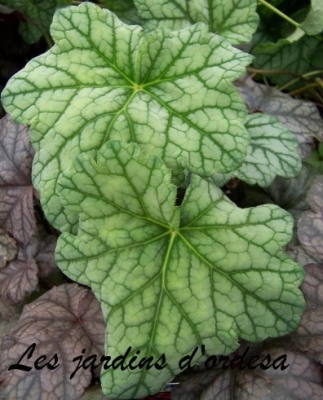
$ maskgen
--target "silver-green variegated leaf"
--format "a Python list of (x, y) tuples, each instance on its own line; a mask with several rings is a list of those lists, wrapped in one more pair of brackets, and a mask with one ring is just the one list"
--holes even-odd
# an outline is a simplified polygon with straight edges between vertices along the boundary
[(299, 174), (301, 167), (301, 160), (297, 150), (298, 142), (294, 135), (276, 118), (262, 113), (249, 114), (246, 119), (246, 126), (251, 137), (251, 141), (248, 150), (248, 154), (242, 166), (235, 171), (229, 174), (216, 174), (211, 180), (219, 186), (221, 186), (231, 178), (236, 177), (250, 184), (258, 184), (259, 186), (266, 187), (270, 185), (276, 176), (287, 178), (295, 177)]
[(249, 136), (243, 125), (245, 107), (232, 81), (243, 74), (244, 68), (250, 61), (250, 56), (234, 48), (222, 38), (210, 33), (204, 24), (197, 24), (176, 32), (160, 29), (145, 35), (141, 27), (125, 25), (114, 14), (91, 3), (84, 3), (77, 7), (67, 7), (56, 12), (51, 28), (51, 34), (56, 43), (48, 52), (30, 61), (25, 68), (11, 79), (2, 94), (3, 105), (17, 122), (30, 125), (33, 145), (38, 151), (34, 161), (33, 174), (34, 185), (40, 190), (43, 207), (50, 222), (61, 230), (71, 230), (78, 220), (74, 214), (62, 209), (56, 190), (57, 179), (60, 172), (71, 166), (73, 158), (82, 151), (97, 149), (110, 138), (139, 143), (145, 152), (161, 156), (176, 176), (180, 175), (183, 166), (200, 175), (212, 175), (215, 171), (228, 172), (240, 166), (246, 154)]
[(233, 44), (249, 42), (257, 27), (259, 18), (256, 12), (257, 0), (175, 0), (171, 1), (167, 0), (134, 0), (140, 16), (145, 22), (146, 29), (153, 29), (157, 27), (164, 26), (173, 29), (181, 29), (197, 22), (203, 22), (208, 26), (210, 31), (219, 34), (227, 39)]
[[(303, 297), (298, 287), (303, 279), (303, 269), (281, 250), (290, 239), (294, 222), (289, 214), (273, 204), (247, 209), (238, 209), (216, 186), (197, 176), (193, 177), (181, 207), (175, 206), (176, 188), (171, 182), (170, 171), (158, 157), (143, 155), (136, 144), (111, 141), (102, 146), (94, 158), (87, 152), (76, 157), (74, 170), (67, 171), (59, 177), (63, 206), (80, 215), (78, 235), (63, 232), (58, 241), (56, 261), (65, 274), (77, 282), (90, 286), (101, 304), (106, 324), (106, 352), (113, 358), (132, 348), (126, 362), (140, 350), (140, 357), (153, 357), (156, 362), (164, 353), (167, 364), (164, 369), (118, 369), (102, 371), (101, 381), (104, 393), (114, 398), (135, 399), (156, 392), (180, 371), (178, 363), (183, 356), (189, 354), (197, 344), (204, 344), (210, 354), (230, 353), (238, 347), (238, 337), (257, 342), (269, 336), (281, 336), (295, 329), (298, 325), (304, 306)], [(196, 359), (202, 361), (200, 353)]]
[(304, 30), (308, 35), (316, 35), (322, 32), (323, 30), (323, 4), (322, 0), (311, 0), (311, 6), (308, 14), (305, 20), (304, 20), (300, 26), (300, 29)]
[(297, 137), (299, 144), (299, 151), (303, 159), (311, 153), (314, 147), (314, 137), (320, 142), (323, 141), (323, 121), (317, 108), (315, 103), (294, 98), (273, 87), (256, 83), (251, 78), (246, 76), (245, 78), (237, 80), (235, 83), (239, 90), (241, 95), (244, 99), (249, 112), (252, 113), (261, 111), (262, 112), (274, 116), (280, 120), (284, 126), (288, 129)]

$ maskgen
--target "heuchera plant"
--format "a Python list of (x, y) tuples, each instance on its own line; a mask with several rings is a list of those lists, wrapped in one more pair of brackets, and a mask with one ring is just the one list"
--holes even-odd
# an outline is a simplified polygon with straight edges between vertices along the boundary
[[(2, 95), (3, 106), (15, 121), (31, 126), (31, 140), (36, 153), (33, 165), (33, 183), (40, 193), (43, 208), (49, 221), (62, 232), (56, 248), (56, 263), (68, 277), (91, 288), (101, 305), (106, 325), (105, 352), (113, 358), (125, 353), (129, 347), (128, 360), (140, 351), (140, 356), (164, 361), (164, 369), (102, 370), (101, 381), (104, 393), (115, 398), (139, 398), (158, 391), (181, 370), (177, 362), (197, 345), (205, 345), (207, 354), (196, 359), (202, 362), (208, 354), (229, 354), (237, 348), (239, 338), (254, 342), (287, 334), (297, 328), (305, 305), (299, 287), (303, 278), (303, 269), (281, 249), (291, 240), (293, 219), (287, 212), (274, 205), (240, 209), (224, 195), (218, 185), (235, 176), (249, 183), (268, 186), (276, 176), (291, 177), (298, 174), (301, 164), (297, 151), (297, 139), (275, 118), (265, 114), (247, 115), (243, 100), (232, 82), (243, 75), (252, 57), (230, 45), (249, 39), (257, 26), (256, 1), (244, 1), (244, 7), (234, 9), (232, 1), (232, 19), (223, 12), (222, 21), (214, 17), (219, 2), (186, 2), (194, 5), (179, 16), (174, 5), (158, 10), (151, 1), (136, 2), (142, 18), (148, 20), (145, 31), (141, 26), (126, 24), (110, 11), (89, 3), (56, 11), (50, 32), (56, 44), (46, 53), (32, 60), (10, 80)], [(179, 186), (186, 191), (183, 200), (177, 195)], [(240, 21), (244, 34), (242, 38), (234, 18)], [(168, 15), (176, 17), (176, 25)]]

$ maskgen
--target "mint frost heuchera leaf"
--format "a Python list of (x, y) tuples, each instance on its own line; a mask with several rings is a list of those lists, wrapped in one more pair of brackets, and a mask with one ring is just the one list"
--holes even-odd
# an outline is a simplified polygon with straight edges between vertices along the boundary
[(275, 118), (270, 115), (258, 114), (252, 114), (247, 116), (245, 125), (251, 137), (247, 155), (241, 167), (230, 174), (217, 174), (212, 178), (214, 182), (222, 184), (233, 177), (236, 177), (250, 184), (258, 184), (259, 186), (266, 187), (270, 185), (276, 176), (288, 178), (297, 176), (301, 168), (301, 160), (297, 151), (298, 142), (291, 132), (287, 129)]
[(309, 35), (316, 35), (323, 31), (323, 4), (321, 0), (311, 0), (311, 7), (309, 12), (305, 19), (302, 23), (300, 27), (303, 30)]
[(243, 125), (245, 107), (237, 90), (231, 82), (242, 74), (251, 57), (232, 47), (226, 40), (209, 32), (204, 24), (197, 24), (183, 30), (174, 32), (161, 29), (144, 35), (141, 27), (125, 25), (112, 13), (87, 2), (77, 7), (68, 7), (56, 12), (51, 28), (51, 33), (56, 43), (48, 52), (30, 61), (25, 68), (11, 79), (2, 94), (3, 105), (16, 121), (31, 125), (33, 144), (38, 151), (34, 163), (34, 184), (41, 192), (43, 206), (50, 222), (61, 230), (70, 230), (77, 222), (76, 215), (63, 211), (56, 193), (56, 184), (59, 173), (70, 166), (74, 157), (82, 151), (97, 149), (107, 140), (114, 139), (138, 142), (145, 152), (161, 156), (174, 173), (179, 172), (184, 166), (198, 174), (211, 176), (215, 171), (228, 172), (240, 166), (245, 156), (249, 136)]
[(99, 149), (95, 159), (87, 153), (78, 156), (75, 161), (75, 168), (62, 174), (60, 178), (61, 194), (63, 206), (80, 215), (78, 235), (63, 232), (58, 241), (56, 259), (58, 265), (71, 279), (91, 287), (101, 304), (107, 327), (106, 351), (112, 358), (124, 354), (131, 345), (130, 357), (140, 350), (140, 357), (153, 357), (156, 362), (164, 353), (168, 364), (164, 369), (108, 370), (102, 372), (102, 384), (104, 392), (114, 398), (139, 398), (158, 391), (166, 381), (179, 372), (178, 363), (181, 357), (190, 353), (197, 343), (203, 343), (211, 354), (229, 353), (236, 349), (239, 337), (256, 342), (270, 336), (284, 335), (297, 327), (305, 303), (298, 287), (303, 277), (302, 268), (288, 257), (280, 248), (290, 240), (293, 222), (288, 213), (274, 205), (262, 206), (252, 209), (238, 209), (217, 187), (198, 176), (194, 176), (180, 208), (175, 206), (176, 188), (170, 181), (170, 172), (159, 158), (140, 153), (137, 145), (111, 140)]
[(302, 158), (308, 157), (314, 146), (314, 142), (313, 138), (316, 137), (319, 141), (323, 141), (323, 121), (315, 104), (311, 102), (293, 98), (287, 94), (280, 91), (273, 87), (267, 85), (259, 84), (254, 81), (248, 76), (242, 79), (238, 79), (235, 83), (245, 101), (249, 112), (252, 113), (260, 111), (267, 114), (272, 115), (280, 120), (298, 139), (300, 151)]
[(276, 175), (283, 177), (290, 178), (295, 176), (300, 172), (301, 166), (301, 161), (297, 151), (297, 140), (276, 118), (263, 114), (247, 115), (246, 122), (246, 126), (251, 137), (248, 154), (241, 167), (233, 174), (238, 178), (248, 183), (252, 184), (256, 183), (261, 186), (268, 186), (272, 182)]
[(257, 0), (227, 0), (224, 2), (220, 0), (176, 0), (172, 1), (166, 0), (135, 0), (135, 4), (142, 19), (146, 20), (145, 27), (151, 29), (162, 26), (166, 26), (172, 29), (179, 29), (188, 26), (197, 22), (202, 22), (208, 25), (210, 31), (218, 34), (224, 37), (234, 44), (249, 42), (257, 27), (259, 18), (256, 12)]

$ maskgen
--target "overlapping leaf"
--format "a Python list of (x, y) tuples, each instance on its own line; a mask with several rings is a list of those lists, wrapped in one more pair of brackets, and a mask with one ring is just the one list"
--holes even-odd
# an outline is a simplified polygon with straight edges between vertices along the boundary
[(34, 190), (31, 181), (31, 166), (34, 153), (30, 143), (30, 137), (28, 127), (15, 124), (9, 116), (9, 114), (0, 120), (0, 163), (1, 167), (0, 172), (0, 226), (8, 231), (18, 240), (25, 243), (29, 242), (36, 231), (36, 223), (34, 214), (33, 199)]
[(38, 151), (34, 163), (34, 183), (41, 192), (42, 203), (49, 220), (61, 230), (70, 230), (77, 222), (76, 215), (63, 211), (56, 193), (56, 185), (59, 173), (70, 166), (74, 157), (81, 151), (99, 148), (107, 139), (119, 139), (138, 142), (145, 152), (160, 155), (176, 174), (185, 166), (197, 174), (212, 175), (215, 171), (228, 172), (240, 165), (245, 157), (249, 136), (242, 123), (245, 115), (245, 109), (238, 92), (230, 82), (243, 73), (244, 67), (250, 60), (250, 56), (235, 49), (221, 37), (209, 33), (205, 24), (197, 24), (177, 32), (160, 29), (146, 35), (139, 26), (127, 26), (113, 14), (90, 3), (85, 3), (77, 7), (70, 7), (57, 11), (51, 29), (56, 45), (46, 53), (30, 61), (25, 68), (13, 77), (2, 94), (3, 105), (16, 121), (27, 123), (31, 126), (33, 143)]
[[(292, 214), (296, 224), (302, 213), (310, 208), (307, 198), (307, 193), (319, 173), (314, 167), (304, 164), (300, 173), (296, 178), (288, 179), (277, 177), (268, 188), (262, 188), (255, 186), (243, 185), (243, 193), (241, 203), (242, 207), (252, 207), (264, 204), (276, 204)], [(304, 265), (315, 262), (314, 258), (308, 254), (300, 243), (296, 234), (296, 228), (292, 239), (286, 247), (286, 251), (295, 261), (304, 266)]]
[(46, 277), (57, 269), (54, 259), (54, 252), (56, 240), (52, 235), (48, 235), (43, 232), (37, 234), (30, 243), (24, 245), (20, 243), (18, 253), (12, 260), (7, 262), (6, 266), (0, 269), (0, 295), (16, 303), (21, 302), (24, 298), (35, 290), (38, 284), (38, 276)]
[(295, 178), (289, 179), (278, 177), (273, 181), (271, 185), (266, 188), (252, 187), (245, 184), (243, 188), (244, 195), (243, 196), (242, 203), (243, 207), (249, 207), (264, 204), (275, 204), (292, 214), (297, 221), (303, 212), (309, 209), (309, 205), (307, 199), (307, 193), (318, 174), (317, 170), (311, 166), (307, 165), (303, 165), (299, 175)]
[(6, 264), (6, 263), (14, 258), (17, 253), (17, 248), (16, 241), (5, 232), (4, 230), (0, 228), (0, 268), (3, 268)]
[(145, 27), (152, 29), (162, 26), (166, 26), (172, 29), (179, 29), (188, 26), (197, 22), (202, 22), (208, 25), (210, 31), (218, 34), (224, 37), (234, 44), (249, 42), (258, 25), (258, 16), (256, 12), (257, 1), (253, 0), (228, 0), (224, 2), (220, 0), (176, 0), (172, 1), (164, 0), (135, 0), (135, 4), (142, 19), (146, 20)]
[(66, 5), (71, 3), (71, 0), (35, 0), (31, 1), (21, 0), (1, 0), (2, 3), (10, 6), (19, 11), (25, 16), (26, 20), (21, 22), (19, 28), (19, 32), (26, 42), (30, 44), (35, 43), (48, 31), (51, 22), (56, 8), (59, 5)]
[(282, 85), (289, 81), (294, 74), (301, 75), (310, 72), (313, 68), (312, 56), (314, 57), (321, 43), (320, 39), (313, 36), (308, 36), (304, 35), (301, 39), (294, 42), (285, 39), (281, 39), (276, 43), (268, 43), (256, 45), (251, 53), (255, 56), (254, 62), (254, 66), (259, 69), (285, 71), (285, 74), (270, 74), (271, 81), (277, 84)]
[(251, 137), (251, 141), (248, 149), (248, 153), (241, 167), (230, 174), (216, 174), (212, 179), (218, 186), (222, 186), (224, 182), (234, 177), (236, 177), (250, 184), (257, 184), (263, 187), (270, 186), (276, 175), (287, 178), (295, 176), (299, 173), (301, 166), (301, 161), (297, 151), (297, 140), (276, 118), (263, 114), (252, 114), (247, 116), (245, 125)]
[(300, 27), (303, 30), (309, 35), (315, 35), (321, 33), (323, 30), (323, 4), (321, 0), (311, 0), (311, 7), (309, 12), (306, 18), (302, 23)]
[(100, 385), (96, 385), (88, 388), (80, 399), (81, 400), (114, 400), (103, 395), (102, 390)]
[(236, 85), (245, 101), (248, 109), (251, 113), (260, 111), (267, 114), (274, 116), (280, 120), (298, 139), (302, 156), (304, 158), (309, 155), (314, 146), (313, 139), (314, 137), (323, 142), (323, 122), (316, 106), (311, 102), (295, 99), (273, 87), (256, 83), (249, 76), (236, 81)]
[(16, 324), (19, 318), (21, 310), (20, 311), (19, 307), (10, 301), (1, 297), (0, 298), (0, 342), (1, 344), (2, 337), (12, 329)]
[(62, 203), (65, 207), (80, 215), (78, 236), (63, 232), (58, 241), (56, 260), (59, 266), (71, 279), (90, 286), (101, 303), (107, 326), (106, 350), (112, 358), (125, 353), (128, 347), (132, 347), (129, 357), (139, 350), (142, 357), (153, 356), (155, 361), (165, 352), (167, 366), (161, 371), (154, 368), (148, 370), (108, 370), (102, 373), (103, 391), (110, 396), (122, 398), (137, 398), (159, 390), (165, 382), (179, 370), (177, 363), (182, 356), (190, 353), (197, 343), (204, 343), (212, 354), (227, 353), (236, 349), (238, 336), (257, 342), (268, 336), (280, 336), (296, 328), (305, 303), (298, 288), (303, 274), (301, 267), (292, 261), (280, 248), (290, 239), (293, 222), (289, 214), (273, 205), (241, 210), (225, 197), (220, 189), (197, 176), (192, 179), (181, 208), (175, 207), (176, 189), (170, 182), (170, 172), (158, 157), (142, 155), (135, 144), (123, 144), (117, 141), (110, 141), (97, 152), (95, 161), (89, 153), (76, 158), (75, 167), (60, 178)]
[(24, 246), (25, 257), (34, 259), (37, 264), (38, 270), (38, 275), (42, 277), (46, 277), (52, 273), (56, 269), (57, 269), (54, 258), (54, 252), (56, 245), (56, 238), (52, 235), (47, 234), (42, 230), (40, 228), (38, 233), (28, 245)]
[(313, 256), (317, 262), (323, 262), (323, 176), (319, 176), (315, 181), (308, 193), (308, 201), (313, 211), (305, 211), (298, 222), (298, 236), (307, 253)]
[(315, 167), (322, 176), (323, 172), (323, 142), (319, 143), (318, 148), (312, 151), (310, 155), (306, 158), (305, 162)]
[(138, 13), (133, 0), (125, 0), (121, 1), (109, 0), (100, 0), (100, 4), (101, 2), (106, 8), (114, 13), (124, 22), (128, 24), (133, 24), (140, 25), (140, 19), (138, 15)]
[[(25, 307), (18, 323), (13, 330), (4, 337), (1, 347), (1, 359), (0, 376), (3, 391), (8, 398), (22, 398), (21, 393), (33, 399), (40, 398), (57, 399), (79, 399), (91, 380), (91, 372), (82, 368), (70, 379), (71, 375), (77, 366), (77, 362), (73, 362), (73, 358), (81, 355), (84, 347), (86, 349), (85, 356), (95, 354), (99, 356), (103, 354), (103, 344), (104, 332), (102, 314), (99, 304), (91, 292), (75, 284), (66, 284), (50, 290), (31, 304)], [(36, 347), (30, 358), (26, 356), (24, 360), (26, 366), (32, 367), (36, 359), (41, 355), (45, 355), (46, 359), (42, 361), (42, 365), (50, 360), (56, 354), (58, 359), (50, 361), (52, 366), (58, 365), (58, 368), (51, 369), (46, 367), (40, 370), (34, 368), (28, 372), (15, 369), (8, 371), (9, 366), (18, 362), (22, 355), (34, 342)]]
[(304, 266), (311, 263), (315, 263), (316, 261), (313, 257), (306, 253), (305, 249), (304, 248), (299, 241), (296, 234), (294, 234), (294, 236), (291, 242), (286, 246), (286, 250), (287, 254), (289, 254), (293, 260), (300, 264)]
[(305, 267), (306, 274), (305, 279), (302, 285), (302, 292), (304, 293), (306, 301), (306, 309), (302, 317), (300, 325), (297, 330), (292, 335), (294, 341), (298, 347), (307, 352), (311, 356), (323, 364), (323, 264), (310, 264)]
[[(266, 369), (258, 367), (252, 370), (236, 368), (237, 369), (226, 368), (222, 370), (219, 368), (213, 371), (208, 370), (199, 372), (197, 376), (200, 379), (195, 383), (195, 373), (189, 374), (184, 378), (179, 388), (173, 390), (172, 399), (177, 400), (204, 400), (225, 399), (229, 398), (243, 400), (257, 399), (274, 400), (292, 400), (321, 399), (323, 395), (321, 371), (321, 366), (303, 355), (283, 348), (270, 347), (253, 355), (258, 358), (258, 364), (262, 360), (269, 354), (271, 362), (271, 367)], [(257, 365), (257, 360), (254, 359), (252, 366)], [(265, 361), (263, 365), (268, 366), (268, 361)], [(206, 385), (200, 384), (205, 379)], [(283, 362), (284, 355), (287, 362)], [(243, 364), (247, 364), (247, 358)]]
[(25, 298), (25, 297), (36, 289), (38, 281), (37, 272), (38, 272), (37, 265), (34, 259), (26, 257), (23, 251), (20, 250), (16, 258), (8, 263), (4, 268), (0, 269), (0, 294), (1, 296), (10, 300), (15, 303), (17, 303)]

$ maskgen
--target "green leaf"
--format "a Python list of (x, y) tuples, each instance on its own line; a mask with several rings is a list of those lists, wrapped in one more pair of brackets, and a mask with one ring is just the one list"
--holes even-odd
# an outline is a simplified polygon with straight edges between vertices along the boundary
[(138, 13), (133, 0), (125, 0), (121, 1), (111, 0), (100, 0), (98, 1), (106, 7), (106, 8), (114, 13), (124, 22), (128, 24), (133, 24), (140, 25), (141, 23)]
[(254, 47), (252, 54), (255, 56), (254, 63), (255, 68), (261, 69), (285, 71), (287, 74), (272, 74), (268, 75), (273, 83), (282, 85), (291, 80), (291, 73), (300, 75), (309, 72), (313, 69), (311, 59), (315, 54), (321, 42), (318, 38), (314, 37), (304, 36), (300, 40), (293, 42), (284, 39), (280, 39), (277, 43), (272, 43), (260, 44)]
[[(321, 174), (323, 174), (323, 158), (321, 154), (318, 150), (313, 150), (309, 156), (304, 160), (304, 162), (311, 165), (316, 168), (319, 172)], [(322, 143), (319, 144), (322, 145)]]
[(302, 158), (308, 157), (314, 146), (314, 138), (323, 142), (323, 121), (315, 104), (311, 102), (293, 98), (287, 94), (280, 91), (273, 87), (256, 83), (248, 76), (243, 79), (239, 79), (235, 83), (239, 90), (241, 95), (244, 99), (249, 113), (259, 112), (260, 111), (266, 114), (272, 115), (280, 120), (284, 126), (290, 130), (297, 138), (299, 143), (299, 148)]
[(311, 7), (309, 12), (306, 18), (302, 23), (300, 27), (302, 29), (309, 35), (314, 35), (318, 34), (323, 31), (323, 4), (322, 0), (311, 0)]
[(26, 21), (20, 23), (19, 28), (19, 32), (27, 44), (32, 44), (38, 42), (41, 37), (48, 31), (51, 22), (56, 8), (59, 4), (60, 6), (70, 4), (73, 0), (66, 0), (62, 1), (54, 0), (1, 0), (1, 3), (6, 4), (24, 14)]
[(269, 186), (276, 175), (283, 177), (290, 178), (296, 176), (300, 172), (301, 166), (301, 160), (297, 152), (297, 140), (288, 129), (287, 129), (274, 117), (263, 114), (252, 114), (247, 117), (246, 122), (246, 126), (251, 136), (251, 140), (249, 153), (241, 167), (233, 174), (238, 178), (250, 184), (256, 183), (260, 186)]
[(144, 151), (161, 156), (177, 176), (185, 166), (192, 171), (203, 176), (212, 175), (216, 171), (227, 172), (239, 167), (245, 157), (249, 136), (243, 125), (245, 107), (237, 90), (231, 82), (243, 74), (245, 65), (249, 63), (250, 56), (234, 48), (222, 38), (208, 32), (205, 24), (197, 24), (177, 32), (160, 29), (145, 35), (141, 27), (125, 25), (112, 13), (87, 2), (77, 7), (67, 7), (56, 12), (51, 29), (51, 34), (57, 44), (46, 53), (30, 61), (25, 68), (11, 79), (2, 94), (3, 105), (16, 121), (30, 125), (33, 145), (38, 151), (34, 159), (33, 182), (41, 193), (42, 204), (49, 221), (60, 230), (70, 230), (77, 222), (76, 216), (63, 210), (56, 192), (56, 184), (59, 173), (70, 166), (74, 157), (82, 151), (97, 149), (110, 138), (138, 142)]
[(300, 172), (301, 166), (301, 160), (298, 154), (297, 149), (298, 142), (291, 132), (287, 129), (274, 117), (265, 114), (258, 113), (248, 115), (246, 119), (246, 125), (251, 137), (248, 154), (244, 162), (240, 168), (233, 172), (225, 175), (217, 174), (213, 179), (214, 182), (223, 185), (224, 179), (229, 180), (234, 176), (250, 184), (257, 184), (263, 187), (269, 186), (276, 176), (288, 178), (294, 177)]
[[(99, 150), (94, 160), (91, 154), (80, 154), (75, 161), (75, 168), (62, 174), (60, 181), (63, 206), (80, 215), (78, 235), (63, 232), (58, 241), (56, 261), (66, 275), (77, 282), (90, 286), (101, 304), (106, 324), (106, 351), (112, 359), (132, 348), (127, 361), (140, 349), (140, 357), (154, 357), (155, 362), (164, 352), (167, 363), (165, 369), (106, 370), (101, 373), (104, 393), (114, 398), (139, 398), (157, 391), (172, 377), (179, 372), (178, 361), (198, 344), (204, 344), (210, 354), (230, 353), (238, 347), (238, 338), (259, 341), (269, 336), (281, 336), (297, 328), (304, 305), (304, 300), (298, 287), (303, 279), (303, 270), (280, 249), (291, 239), (293, 220), (288, 213), (273, 204), (250, 209), (239, 209), (215, 186), (198, 176), (194, 176), (180, 208), (175, 206), (176, 188), (170, 182), (170, 172), (159, 158), (140, 153), (137, 145), (110, 141)], [(203, 359), (199, 354), (197, 361)]]
[(175, 1), (161, 0), (134, 0), (140, 16), (143, 20), (147, 20), (145, 26), (148, 29), (155, 29), (156, 27), (165, 26), (172, 29), (178, 29), (189, 26), (197, 22), (202, 22), (208, 25), (210, 32), (214, 32), (224, 37), (234, 44), (249, 42), (258, 25), (258, 16), (256, 12), (257, 0), (241, 0), (238, 2), (235, 0), (227, 0), (224, 2), (220, 0), (173, 0)]

